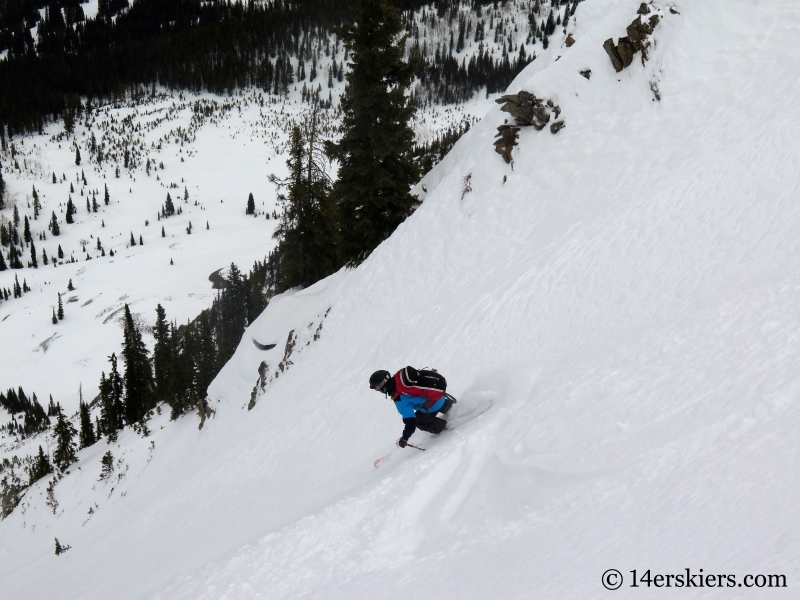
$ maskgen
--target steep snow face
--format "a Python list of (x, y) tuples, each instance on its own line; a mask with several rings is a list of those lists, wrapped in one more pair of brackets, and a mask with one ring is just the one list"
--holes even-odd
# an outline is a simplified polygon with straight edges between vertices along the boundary
[[(638, 597), (649, 592), (630, 588), (630, 572), (730, 574), (786, 574), (788, 589), (740, 589), (741, 597), (794, 597), (800, 565), (798, 478), (800, 279), (799, 137), (800, 7), (788, 0), (757, 3), (710, 0), (664, 7), (648, 60), (616, 74), (601, 44), (624, 34), (639, 5), (637, 1), (586, 0), (578, 7), (571, 49), (556, 41), (511, 87), (555, 100), (567, 125), (559, 134), (523, 128), (511, 169), (491, 147), (496, 128), (508, 116), (494, 108), (423, 182), (428, 190), (424, 205), (360, 267), (274, 301), (247, 332), (239, 349), (209, 389), (217, 416), (200, 432), (188, 417), (144, 440), (127, 430), (113, 453), (126, 453), (113, 481), (98, 481), (103, 444), (82, 451), (80, 466), (54, 488), (64, 506), (51, 513), (42, 480), (26, 497), (26, 505), (0, 524), (3, 596), (35, 598), (288, 598), (596, 598), (606, 593), (600, 576), (613, 567), (626, 578), (620, 597)], [(393, 447), (403, 425), (390, 402), (366, 387), (373, 369), (435, 365), (447, 378), (462, 411), (490, 397), (495, 405), (488, 413), (438, 439), (419, 432), (411, 439), (427, 451)], [(53, 537), (73, 547), (59, 558), (52, 555)], [(689, 598), (712, 593), (700, 588), (677, 592)], [(373, 460), (390, 455), (377, 470)]]

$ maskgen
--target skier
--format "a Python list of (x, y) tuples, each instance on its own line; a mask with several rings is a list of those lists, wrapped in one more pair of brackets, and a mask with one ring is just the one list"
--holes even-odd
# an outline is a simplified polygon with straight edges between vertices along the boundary
[(373, 373), (369, 380), (370, 388), (383, 393), (392, 398), (405, 426), (402, 435), (395, 444), (404, 449), (408, 444), (408, 440), (417, 428), (435, 434), (441, 433), (446, 428), (446, 421), (436, 416), (439, 413), (446, 414), (456, 402), (455, 398), (445, 393), (446, 379), (434, 370), (418, 370), (409, 366), (399, 371), (393, 376), (387, 370), (379, 370)]

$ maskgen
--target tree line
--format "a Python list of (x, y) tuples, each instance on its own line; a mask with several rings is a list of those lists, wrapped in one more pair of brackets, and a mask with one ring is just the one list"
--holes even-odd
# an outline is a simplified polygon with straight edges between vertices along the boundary
[[(66, 3), (60, 0), (47, 4), (39, 0), (4, 0), (16, 6), (0, 24), (0, 51), (8, 48), (8, 55), (0, 64), (0, 125), (5, 124), (11, 133), (41, 130), (45, 122), (58, 118), (77, 97), (118, 97), (142, 85), (160, 84), (169, 88), (224, 93), (251, 85), (280, 93), (294, 80), (289, 57), (299, 55), (301, 42), (312, 32), (327, 39), (327, 34), (353, 15), (349, 0), (323, 0), (248, 2), (221, 0), (134, 0), (128, 8), (126, 0), (101, 2), (102, 9), (94, 19), (69, 21), (64, 19)], [(406, 10), (425, 4), (424, 0), (394, 0), (395, 7)], [(38, 22), (38, 39), (34, 42), (28, 29)], [(41, 20), (36, 7), (48, 9)]]

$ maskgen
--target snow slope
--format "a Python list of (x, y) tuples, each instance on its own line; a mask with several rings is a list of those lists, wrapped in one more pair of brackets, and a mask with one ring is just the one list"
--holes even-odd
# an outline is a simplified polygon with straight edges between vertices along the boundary
[[(111, 452), (122, 460), (112, 481), (97, 482), (105, 442), (82, 451), (80, 463), (55, 487), (56, 514), (44, 503), (46, 482), (41, 480), (0, 528), (0, 587), (3, 597), (26, 598), (594, 598), (607, 595), (600, 576), (613, 567), (629, 578), (615, 597), (651, 597), (656, 591), (629, 588), (630, 572), (683, 573), (786, 574), (788, 589), (660, 589), (659, 597), (796, 598), (800, 565), (799, 467), (800, 311), (799, 103), (800, 7), (789, 0), (683, 2), (658, 25), (649, 61), (615, 73), (601, 43), (624, 34), (640, 3), (632, 0), (586, 0), (576, 12), (575, 46), (552, 45), (512, 86), (557, 101), (567, 125), (559, 134), (522, 130), (512, 169), (491, 148), (495, 129), (507, 116), (494, 108), (426, 179), (427, 201), (361, 268), (333, 276), (306, 290), (277, 298), (249, 329), (240, 347), (209, 389), (217, 416), (198, 432), (195, 418), (185, 418), (143, 439), (127, 429)], [(426, 453), (393, 447), (402, 425), (392, 406), (365, 384), (373, 369), (433, 365), (446, 375), (462, 409), (489, 397), (495, 407), (477, 420), (437, 439), (414, 434)], [(73, 548), (57, 558), (52, 553), (54, 536)], [(392, 458), (377, 470), (371, 462), (389, 452)], [(256, 407), (245, 409), (256, 384)], [(257, 368), (266, 362), (263, 391)], [(276, 347), (259, 351), (251, 340)]]

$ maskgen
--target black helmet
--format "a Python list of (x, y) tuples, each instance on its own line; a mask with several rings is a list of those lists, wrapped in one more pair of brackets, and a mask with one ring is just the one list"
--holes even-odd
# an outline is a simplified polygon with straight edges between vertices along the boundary
[(385, 370), (378, 370), (371, 375), (369, 382), (370, 388), (379, 391), (384, 392), (386, 385), (391, 378), (391, 374)]

